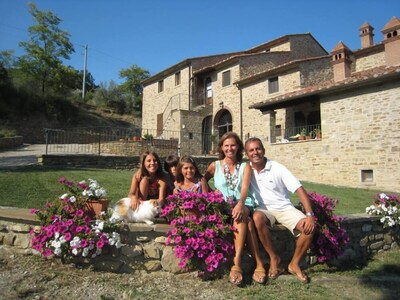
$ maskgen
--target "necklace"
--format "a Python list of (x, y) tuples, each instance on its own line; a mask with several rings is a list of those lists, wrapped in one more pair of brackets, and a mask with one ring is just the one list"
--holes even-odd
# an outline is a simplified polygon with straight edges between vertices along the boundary
[(238, 172), (240, 167), (240, 163), (236, 163), (233, 174), (230, 173), (229, 167), (225, 161), (224, 162), (223, 166), (224, 170), (224, 176), (227, 183), (228, 188), (229, 188), (232, 190), (234, 190), (238, 182)]

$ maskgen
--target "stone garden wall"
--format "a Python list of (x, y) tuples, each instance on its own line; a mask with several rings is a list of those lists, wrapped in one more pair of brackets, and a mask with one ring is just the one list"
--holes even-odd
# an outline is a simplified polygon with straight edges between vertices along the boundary
[[(173, 247), (165, 245), (166, 233), (171, 227), (167, 224), (160, 223), (155, 225), (137, 224), (126, 224), (121, 235), (121, 239), (124, 245), (119, 249), (110, 249), (91, 262), (96, 270), (108, 271), (119, 273), (129, 273), (136, 269), (143, 269), (149, 272), (160, 270), (175, 273), (183, 272), (178, 268), (178, 262), (173, 253)], [(342, 257), (329, 263), (336, 265), (363, 264), (373, 255), (379, 252), (399, 248), (400, 228), (390, 229), (384, 228), (377, 217), (363, 214), (347, 216), (343, 224), (350, 236), (350, 242)], [(37, 226), (37, 222), (31, 220), (11, 220), (0, 213), (0, 251), (1, 248), (25, 254), (38, 254), (31, 246), (29, 231)], [(285, 228), (277, 226), (272, 232), (275, 247), (281, 257), (283, 267), (287, 265), (293, 253), (295, 244), (292, 236)], [(243, 257), (244, 272), (251, 272), (254, 267), (252, 260), (248, 254)], [(305, 263), (314, 264), (317, 260), (310, 254), (305, 258)], [(266, 253), (262, 251), (264, 262), (269, 262)], [(84, 264), (85, 261), (78, 261)]]
[(16, 137), (12, 137), (0, 138), (0, 150), (3, 149), (5, 149), (17, 147), (22, 145), (23, 143), (23, 137), (21, 136), (14, 136)]
[[(46, 166), (57, 166), (80, 167), (92, 168), (125, 169), (137, 169), (139, 166), (140, 156), (116, 156), (94, 155), (86, 154), (78, 155), (80, 154), (73, 155), (51, 154), (49, 155), (42, 155), (38, 157), (39, 164)], [(201, 173), (205, 174), (204, 173), (211, 162), (217, 159), (216, 156), (209, 156), (205, 157), (195, 157), (196, 163)], [(165, 156), (161, 156), (160, 158), (163, 164)]]

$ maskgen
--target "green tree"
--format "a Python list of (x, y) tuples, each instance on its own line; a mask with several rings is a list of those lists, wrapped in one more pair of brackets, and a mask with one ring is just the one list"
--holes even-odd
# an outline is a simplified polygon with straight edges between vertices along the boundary
[(14, 67), (16, 61), (14, 57), (14, 50), (4, 50), (0, 52), (0, 62), (4, 68), (9, 69), (13, 67)]
[(63, 31), (58, 27), (62, 20), (49, 11), (39, 11), (34, 3), (29, 3), (30, 13), (37, 23), (28, 29), (30, 37), (29, 41), (19, 43), (20, 46), (25, 49), (26, 54), (20, 57), (18, 64), (21, 71), (26, 74), (39, 84), (40, 90), (43, 96), (47, 92), (47, 88), (54, 87), (58, 85), (63, 78), (59, 73), (62, 68), (62, 63), (61, 59), (70, 59), (70, 54), (74, 52), (74, 48), (69, 39), (71, 35), (67, 32)]
[(99, 87), (95, 90), (94, 95), (92, 100), (91, 98), (90, 104), (93, 104), (97, 106), (107, 107), (113, 112), (120, 114), (126, 113), (127, 107), (127, 102), (126, 97), (123, 93), (121, 87), (117, 85), (114, 81), (111, 80), (108, 85), (104, 82), (101, 82)]
[(120, 78), (125, 78), (126, 80), (120, 86), (122, 91), (126, 94), (129, 101), (128, 105), (131, 111), (137, 111), (141, 115), (142, 108), (142, 104), (143, 90), (142, 81), (150, 77), (149, 71), (143, 69), (136, 65), (132, 65), (129, 69), (121, 69), (119, 73)]

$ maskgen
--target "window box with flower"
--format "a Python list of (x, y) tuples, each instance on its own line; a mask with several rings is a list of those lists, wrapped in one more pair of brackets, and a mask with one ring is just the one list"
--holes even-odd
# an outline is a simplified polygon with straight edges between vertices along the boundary
[(201, 273), (206, 272), (209, 276), (216, 271), (227, 262), (233, 253), (233, 232), (234, 228), (228, 223), (228, 214), (232, 206), (228, 203), (224, 201), (222, 194), (213, 192), (200, 194), (198, 193), (180, 192), (167, 198), (167, 203), (161, 214), (161, 217), (166, 217), (174, 228), (168, 232), (166, 244), (174, 246), (175, 256), (180, 260), (179, 267), (189, 271), (197, 270)]
[(67, 192), (51, 202), (46, 203), (44, 207), (40, 209), (33, 209), (32, 211), (40, 221), (40, 228), (31, 232), (32, 238), (32, 247), (43, 255), (60, 257), (64, 260), (71, 257), (76, 258), (93, 258), (101, 254), (105, 246), (121, 247), (119, 231), (119, 225), (109, 222), (110, 213), (106, 211), (98, 212), (91, 206), (95, 202), (99, 202), (106, 210), (109, 200), (105, 199), (106, 194), (106, 190), (99, 185), (96, 180), (81, 181), (77, 184), (64, 178), (58, 180), (64, 187)]

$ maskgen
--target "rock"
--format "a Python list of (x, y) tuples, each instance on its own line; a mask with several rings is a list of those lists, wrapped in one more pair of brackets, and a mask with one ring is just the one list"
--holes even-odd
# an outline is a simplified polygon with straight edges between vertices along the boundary
[(176, 258), (172, 247), (166, 247), (163, 252), (163, 254), (161, 260), (161, 264), (163, 269), (168, 272), (175, 274), (183, 273), (186, 271), (178, 266), (179, 262), (180, 261)]

